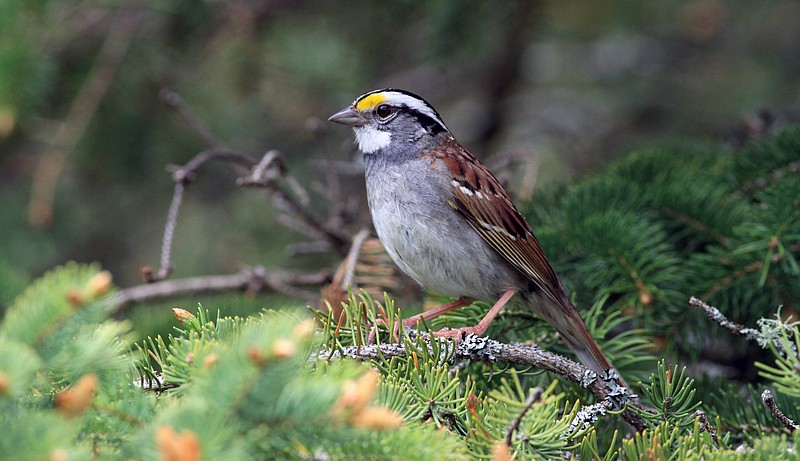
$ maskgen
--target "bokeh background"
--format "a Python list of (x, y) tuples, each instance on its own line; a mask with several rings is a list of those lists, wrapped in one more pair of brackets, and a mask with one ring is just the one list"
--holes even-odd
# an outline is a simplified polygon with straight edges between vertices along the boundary
[[(289, 169), (312, 193), (312, 206), (325, 213), (327, 180), (334, 166), (348, 196), (358, 200), (364, 183), (350, 131), (326, 122), (325, 118), (368, 90), (389, 85), (419, 93), (435, 106), (458, 139), (484, 160), (511, 158), (514, 162), (497, 161), (498, 172), (522, 200), (535, 200), (537, 187), (574, 180), (633, 150), (690, 143), (723, 143), (733, 150), (745, 140), (796, 119), (800, 100), (800, 3), (793, 1), (517, 1), (495, 2), (471, 0), (316, 1), (186, 0), (124, 1), (0, 0), (0, 306), (6, 306), (27, 283), (52, 267), (70, 260), (99, 261), (123, 288), (141, 283), (140, 266), (158, 264), (161, 236), (173, 188), (167, 166), (186, 162), (207, 146), (158, 96), (164, 87), (176, 92), (219, 139), (236, 152), (258, 158), (271, 148), (282, 151)], [(304, 240), (278, 221), (273, 203), (259, 190), (237, 188), (233, 173), (221, 165), (208, 165), (187, 192), (174, 246), (174, 277), (234, 272), (244, 264), (280, 268), (334, 268), (337, 261), (328, 254), (297, 252)], [(369, 221), (361, 212), (343, 226), (357, 228)]]

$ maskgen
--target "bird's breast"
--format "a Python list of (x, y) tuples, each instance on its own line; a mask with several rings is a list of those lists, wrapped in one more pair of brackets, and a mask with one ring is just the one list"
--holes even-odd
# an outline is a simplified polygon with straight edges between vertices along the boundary
[(450, 193), (449, 179), (433, 173), (429, 161), (418, 159), (395, 165), (367, 165), (367, 194), (374, 227), (387, 251), (400, 269), (422, 285), (445, 296), (456, 297), (466, 296), (478, 299), (492, 300), (516, 284), (517, 275), (487, 243), (473, 230), (462, 216), (447, 204)]

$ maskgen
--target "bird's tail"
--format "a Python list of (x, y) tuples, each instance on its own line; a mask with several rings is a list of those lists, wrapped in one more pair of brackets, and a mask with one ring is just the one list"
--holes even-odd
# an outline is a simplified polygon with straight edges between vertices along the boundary
[[(585, 366), (595, 372), (601, 377), (613, 366), (589, 332), (584, 322), (576, 310), (568, 300), (557, 303), (549, 299), (541, 300), (548, 305), (543, 309), (541, 305), (535, 310), (552, 326), (556, 329), (565, 342)], [(620, 376), (619, 381), (620, 385), (630, 388)]]

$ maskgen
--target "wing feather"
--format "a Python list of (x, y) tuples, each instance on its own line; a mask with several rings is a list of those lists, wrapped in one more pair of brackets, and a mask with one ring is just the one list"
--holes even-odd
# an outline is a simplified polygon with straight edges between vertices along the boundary
[(454, 140), (450, 139), (441, 155), (447, 166), (453, 174), (451, 185), (452, 197), (448, 202), (451, 207), (462, 214), (477, 233), (510, 264), (534, 282), (550, 298), (558, 304), (563, 302), (565, 295), (556, 274), (545, 255), (529, 224), (517, 209), (495, 177), (481, 163)]

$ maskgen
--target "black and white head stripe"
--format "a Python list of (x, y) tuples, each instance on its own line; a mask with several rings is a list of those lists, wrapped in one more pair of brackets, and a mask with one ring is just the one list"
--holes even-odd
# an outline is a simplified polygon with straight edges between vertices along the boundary
[(366, 111), (371, 110), (383, 104), (387, 104), (391, 106), (404, 109), (408, 112), (417, 116), (423, 125), (431, 126), (437, 131), (441, 130), (448, 131), (448, 130), (438, 113), (422, 98), (410, 92), (403, 90), (390, 88), (371, 91), (361, 96), (353, 104), (356, 109), (360, 111)]

